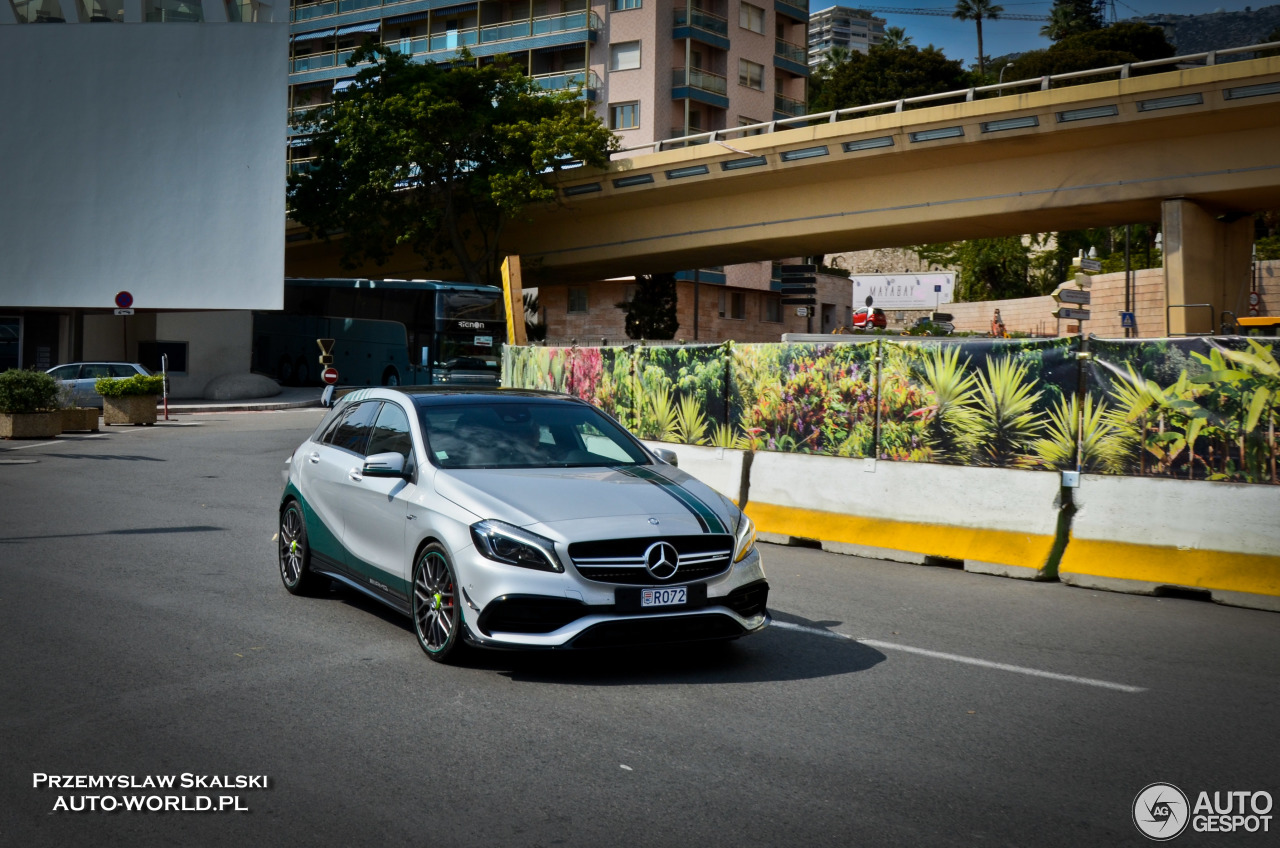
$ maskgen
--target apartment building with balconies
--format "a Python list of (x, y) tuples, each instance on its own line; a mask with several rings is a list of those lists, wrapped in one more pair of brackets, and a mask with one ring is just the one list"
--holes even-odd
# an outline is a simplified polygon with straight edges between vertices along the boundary
[(838, 49), (867, 53), (870, 47), (883, 41), (886, 21), (865, 10), (846, 6), (833, 6), (813, 13), (809, 19), (807, 43), (808, 65), (811, 70), (817, 68), (833, 49)]

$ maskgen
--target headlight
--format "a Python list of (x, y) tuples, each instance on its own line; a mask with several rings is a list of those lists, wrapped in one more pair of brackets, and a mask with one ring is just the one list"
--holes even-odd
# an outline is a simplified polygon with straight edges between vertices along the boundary
[(550, 540), (507, 523), (490, 519), (478, 522), (470, 527), (472, 537), (478, 551), (487, 558), (507, 564), (544, 571), (561, 572), (565, 571), (555, 554), (554, 543)]
[(755, 549), (756, 537), (756, 532), (753, 522), (743, 513), (742, 519), (739, 525), (736, 538), (734, 561), (736, 563), (741, 561)]

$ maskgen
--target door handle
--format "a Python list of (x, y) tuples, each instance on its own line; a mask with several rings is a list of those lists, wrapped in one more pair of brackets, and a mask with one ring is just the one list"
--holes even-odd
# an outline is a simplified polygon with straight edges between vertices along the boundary
[(349, 478), (354, 481), (358, 482), (362, 481), (362, 474), (360, 468), (353, 467), (349, 472)]
[(320, 462), (320, 455), (316, 452), (312, 452), (308, 457), (309, 461), (314, 464)]

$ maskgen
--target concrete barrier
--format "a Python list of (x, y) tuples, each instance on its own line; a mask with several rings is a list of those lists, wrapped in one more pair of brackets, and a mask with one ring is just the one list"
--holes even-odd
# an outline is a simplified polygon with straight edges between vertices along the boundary
[(1061, 581), (1077, 586), (1143, 594), (1159, 594), (1173, 588), (1207, 591), (1214, 601), (1225, 604), (1280, 611), (1280, 486), (1085, 475), (1074, 497), (1077, 509), (1059, 572)]
[(1052, 579), (1056, 573), (1056, 540), (1059, 534), (1060, 480), (1058, 473), (963, 467), (766, 452), (758, 452), (751, 463), (746, 511), (767, 541), (818, 540), (825, 550), (916, 563), (962, 561), (965, 570), (1028, 579)]

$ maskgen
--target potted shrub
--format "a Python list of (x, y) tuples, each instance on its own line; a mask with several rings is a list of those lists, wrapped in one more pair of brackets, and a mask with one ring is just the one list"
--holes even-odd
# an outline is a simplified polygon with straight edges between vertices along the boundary
[(163, 391), (163, 377), (159, 375), (149, 376), (138, 374), (128, 378), (99, 378), (95, 383), (95, 389), (104, 399), (103, 418), (104, 424), (154, 424), (157, 418), (157, 400)]
[(78, 407), (74, 404), (72, 386), (66, 383), (59, 383), (57, 402), (61, 418), (61, 426), (62, 432), (79, 431), (87, 431), (98, 432), (101, 411), (93, 407)]
[(57, 407), (59, 384), (51, 375), (40, 371), (11, 369), (0, 374), (0, 438), (48, 438), (61, 434), (61, 416)]

